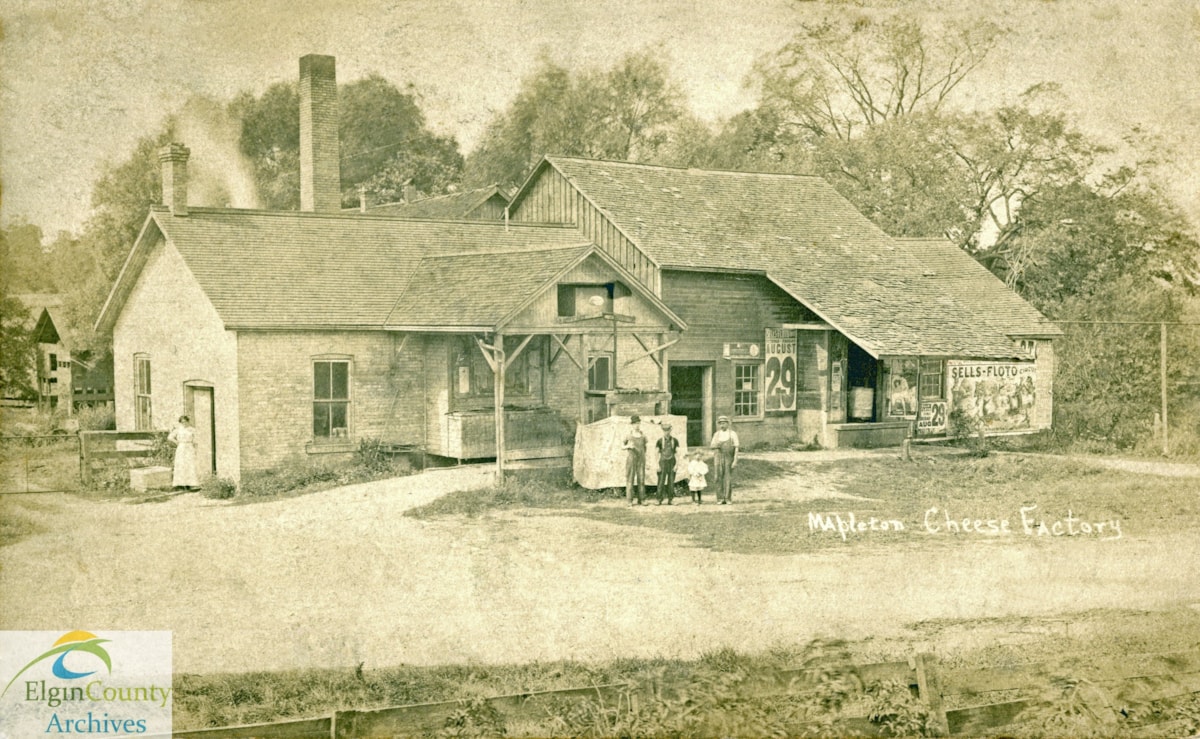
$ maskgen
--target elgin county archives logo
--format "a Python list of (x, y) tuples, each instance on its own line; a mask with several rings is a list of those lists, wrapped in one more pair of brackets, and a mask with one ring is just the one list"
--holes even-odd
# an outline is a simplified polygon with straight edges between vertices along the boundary
[[(45, 649), (54, 632), (0, 632), (0, 680), (7, 673), (12, 674), (0, 694), (0, 736), (75, 734), (123, 736), (170, 731), (171, 663), (170, 632), (112, 632), (112, 638), (102, 638), (88, 631), (76, 630), (63, 634)], [(12, 668), (30, 654), (37, 654), (13, 672)]]

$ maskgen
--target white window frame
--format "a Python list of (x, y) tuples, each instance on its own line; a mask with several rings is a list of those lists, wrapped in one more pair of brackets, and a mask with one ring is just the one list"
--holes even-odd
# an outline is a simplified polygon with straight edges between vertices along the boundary
[[(311, 404), (311, 432), (314, 443), (324, 444), (331, 443), (347, 443), (353, 435), (353, 357), (341, 355), (313, 357), (311, 361), (312, 379)], [(317, 398), (317, 373), (319, 364), (344, 364), (346, 368), (346, 398), (333, 398), (332, 366), (330, 370), (330, 398)], [(335, 435), (332, 423), (332, 414), (329, 415), (329, 435), (321, 436), (316, 433), (318, 405), (322, 405), (328, 408), (335, 404), (345, 404), (345, 422), (344, 433)]]
[[(145, 353), (135, 353), (134, 358), (134, 396), (135, 430), (146, 431), (153, 429), (152, 396), (152, 368), (150, 355)], [(145, 371), (143, 376), (143, 367)]]
[[(588, 352), (588, 390), (591, 392), (606, 392), (614, 389), (613, 384), (613, 377), (614, 353), (610, 351), (593, 350)], [(602, 360), (607, 363), (607, 383), (605, 387), (597, 387), (594, 382), (595, 378), (595, 365)]]
[[(732, 371), (733, 379), (732, 418), (744, 420), (763, 418), (763, 390), (762, 386), (763, 374), (763, 363), (759, 361), (734, 361)], [(742, 383), (745, 378), (738, 375), (743, 368), (753, 368), (753, 387), (750, 391), (742, 389)], [(743, 412), (749, 403), (753, 403), (753, 413)], [(748, 401), (744, 400), (747, 395), (753, 400)]]

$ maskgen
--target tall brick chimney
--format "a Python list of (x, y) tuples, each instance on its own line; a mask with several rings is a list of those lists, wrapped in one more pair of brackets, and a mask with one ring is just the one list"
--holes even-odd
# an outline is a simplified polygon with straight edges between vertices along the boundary
[(188, 181), (187, 164), (191, 151), (184, 145), (177, 143), (172, 143), (161, 147), (158, 157), (161, 165), (162, 193), (162, 203), (169, 207), (174, 216), (188, 216), (187, 199)]
[(338, 212), (341, 208), (339, 143), (338, 138), (338, 114), (335, 57), (311, 54), (301, 57), (299, 87), (300, 109), (300, 147), (301, 211)]

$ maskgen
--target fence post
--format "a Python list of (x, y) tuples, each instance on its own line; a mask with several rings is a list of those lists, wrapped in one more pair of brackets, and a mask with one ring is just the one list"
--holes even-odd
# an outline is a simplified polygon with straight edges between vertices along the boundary
[(1167, 367), (1167, 324), (1163, 321), (1160, 325), (1160, 372), (1163, 454), (1165, 456), (1169, 455), (1168, 412)]
[(88, 488), (91, 484), (91, 475), (88, 442), (88, 433), (82, 430), (78, 432), (80, 456), (80, 471), (81, 487)]
[(922, 700), (929, 709), (931, 726), (938, 736), (949, 736), (948, 720), (943, 705), (941, 684), (937, 671), (937, 659), (933, 654), (923, 653), (916, 656), (916, 672), (919, 693)]

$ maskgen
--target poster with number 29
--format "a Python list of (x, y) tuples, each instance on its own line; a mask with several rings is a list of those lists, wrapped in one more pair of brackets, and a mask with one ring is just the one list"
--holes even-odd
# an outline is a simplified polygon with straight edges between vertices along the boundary
[(794, 411), (796, 406), (796, 393), (797, 373), (796, 358), (797, 344), (795, 330), (766, 328), (765, 334), (764, 371), (765, 411)]

